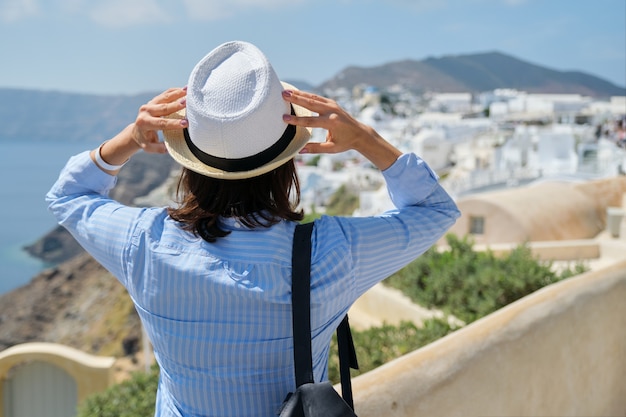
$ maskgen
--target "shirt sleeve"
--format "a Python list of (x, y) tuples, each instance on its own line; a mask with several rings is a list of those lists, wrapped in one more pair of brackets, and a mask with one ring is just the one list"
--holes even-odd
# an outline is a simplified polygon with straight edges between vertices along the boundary
[[(349, 304), (373, 286), (411, 262), (437, 242), (454, 223), (460, 214), (456, 204), (439, 183), (437, 176), (424, 161), (414, 154), (403, 154), (393, 165), (383, 172), (389, 194), (396, 208), (377, 216), (369, 217), (322, 217), (315, 229), (317, 256), (314, 262), (323, 276), (323, 270), (331, 270), (349, 277), (350, 281), (344, 282), (352, 288), (352, 299), (345, 299), (345, 303)], [(345, 264), (347, 268), (340, 272), (338, 264)], [(329, 258), (335, 265), (327, 265)]]
[(132, 234), (142, 214), (146, 209), (126, 206), (108, 197), (109, 191), (115, 186), (117, 178), (100, 170), (91, 159), (88, 150), (71, 158), (61, 172), (59, 177), (46, 196), (49, 211), (54, 215), (60, 225), (66, 228), (83, 248), (116, 277), (121, 280), (126, 276), (127, 263), (126, 258)]

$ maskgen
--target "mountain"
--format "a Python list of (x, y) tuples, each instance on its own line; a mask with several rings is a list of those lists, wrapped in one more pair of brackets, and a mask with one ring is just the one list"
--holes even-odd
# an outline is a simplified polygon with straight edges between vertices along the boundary
[(375, 67), (348, 67), (317, 88), (321, 90), (343, 87), (350, 89), (359, 84), (367, 84), (381, 89), (397, 84), (416, 92), (470, 92), (474, 93), (493, 90), (499, 88), (511, 88), (534, 93), (578, 94), (595, 97), (605, 97), (617, 95), (626, 95), (626, 89), (595, 76), (577, 71), (559, 71), (532, 64), (499, 52), (489, 52), (467, 55), (446, 56), (438, 58), (431, 57), (420, 61), (410, 60), (389, 63)]
[[(490, 52), (477, 54), (428, 58), (420, 61), (406, 60), (373, 67), (348, 67), (329, 80), (316, 87), (302, 81), (288, 81), (299, 89), (318, 91), (343, 87), (350, 89), (359, 84), (384, 88), (399, 84), (414, 92), (477, 92), (488, 91), (498, 88), (513, 88), (533, 93), (574, 93), (595, 97), (606, 97), (614, 95), (626, 95), (626, 89), (595, 76), (575, 71), (557, 71), (526, 62), (500, 52)], [(140, 105), (151, 99), (157, 92), (129, 96), (119, 95), (94, 95), (32, 90), (0, 89), (0, 140), (84, 140), (105, 141), (133, 120)]]
[(82, 140), (89, 139), (103, 141), (120, 131), (124, 126), (133, 121), (140, 105), (152, 98), (156, 94), (149, 93), (130, 96), (118, 95), (93, 95), (48, 91), (13, 89), (0, 89), (0, 140)]

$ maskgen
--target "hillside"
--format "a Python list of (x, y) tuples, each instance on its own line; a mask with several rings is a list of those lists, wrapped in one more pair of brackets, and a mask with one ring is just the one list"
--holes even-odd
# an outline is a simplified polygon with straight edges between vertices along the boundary
[(123, 341), (137, 340), (141, 337), (138, 317), (123, 286), (90, 256), (83, 252), (68, 261), (46, 270), (34, 277), (29, 283), (6, 294), (0, 296), (0, 320), (2, 327), (0, 338), (0, 351), (17, 344), (29, 342), (47, 342), (62, 343), (95, 354), (122, 356), (124, 352)]
[(139, 107), (153, 97), (152, 93), (141, 94), (132, 96), (108, 96), (32, 90), (8, 89), (0, 89), (0, 119), (2, 127), (0, 131), (0, 140), (45, 140), (74, 140), (79, 141), (87, 138), (97, 141), (105, 141), (129, 123), (133, 121)]
[(370, 68), (348, 67), (331, 79), (322, 84), (319, 89), (332, 89), (340, 87), (351, 88), (358, 84), (363, 83), (383, 88), (398, 84), (412, 91), (421, 92), (429, 91), (436, 92), (470, 92), (475, 93), (501, 88), (512, 88), (534, 93), (572, 93), (595, 97), (604, 97), (626, 94), (626, 89), (595, 76), (575, 71), (558, 71), (532, 64), (499, 52), (429, 58), (421, 61), (407, 60)]

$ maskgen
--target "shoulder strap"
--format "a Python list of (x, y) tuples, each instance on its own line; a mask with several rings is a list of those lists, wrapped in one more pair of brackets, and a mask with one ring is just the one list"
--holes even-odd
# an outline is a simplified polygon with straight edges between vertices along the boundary
[(354, 345), (348, 320), (348, 315), (346, 315), (340, 324), (337, 329), (337, 337), (339, 361), (342, 396), (345, 402), (354, 410), (350, 372), (350, 368), (359, 369)]
[(313, 382), (311, 338), (310, 315), (310, 271), (311, 235), (314, 223), (310, 223), (297, 225), (294, 234), (292, 257), (292, 324), (293, 334), (295, 375), (297, 388), (303, 384)]
[[(313, 383), (310, 316), (310, 274), (311, 252), (311, 236), (314, 223), (297, 224), (294, 235), (292, 261), (292, 322), (294, 345), (294, 363), (297, 388), (304, 383)], [(358, 369), (357, 359), (347, 314), (337, 328), (337, 339), (339, 354), (339, 360), (342, 391), (342, 396), (349, 406), (354, 410), (349, 368)]]

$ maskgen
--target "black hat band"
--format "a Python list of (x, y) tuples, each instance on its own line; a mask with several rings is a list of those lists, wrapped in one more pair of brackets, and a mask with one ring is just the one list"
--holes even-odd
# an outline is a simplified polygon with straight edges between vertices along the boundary
[[(192, 141), (187, 128), (183, 129), (185, 140), (188, 147), (192, 154), (200, 161), (206, 165), (228, 172), (238, 172), (249, 171), (260, 167), (270, 162), (280, 155), (288, 146), (295, 136), (297, 129), (295, 125), (288, 124), (281, 137), (270, 147), (254, 155), (242, 158), (223, 158), (208, 154), (198, 148)], [(291, 115), (296, 115), (292, 105), (291, 107)]]

